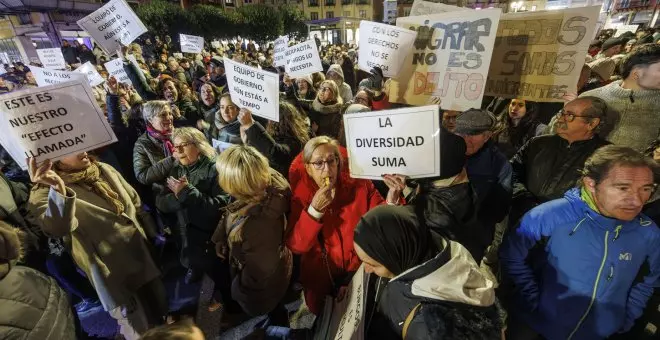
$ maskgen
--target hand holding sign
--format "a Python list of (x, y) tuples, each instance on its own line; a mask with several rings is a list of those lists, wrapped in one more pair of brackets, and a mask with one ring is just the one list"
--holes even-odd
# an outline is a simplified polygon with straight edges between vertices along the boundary
[(116, 50), (122, 45), (128, 45), (143, 33), (147, 32), (147, 29), (125, 0), (112, 0), (76, 23), (88, 33), (97, 42), (98, 42), (102, 49), (109, 55)]
[(250, 110), (246, 108), (242, 108), (239, 112), (238, 118), (237, 118), (241, 125), (241, 128), (248, 129), (254, 124), (254, 121)]
[(37, 164), (36, 158), (27, 158), (26, 162), (29, 166), (29, 173), (32, 183), (37, 184), (41, 184), (47, 186), (49, 186), (59, 192), (59, 193), (64, 195), (66, 191), (65, 183), (57, 173), (52, 169), (53, 163), (49, 159), (45, 160), (39, 167)]
[(386, 174), (382, 176), (385, 183), (389, 189), (386, 200), (388, 204), (398, 204), (402, 193), (406, 186), (405, 182), (406, 178), (405, 176), (394, 174)]
[(360, 23), (360, 39), (361, 45), (359, 50), (358, 65), (363, 70), (368, 71), (374, 67), (380, 67), (386, 77), (396, 77), (417, 35), (415, 31), (404, 28), (362, 20)]

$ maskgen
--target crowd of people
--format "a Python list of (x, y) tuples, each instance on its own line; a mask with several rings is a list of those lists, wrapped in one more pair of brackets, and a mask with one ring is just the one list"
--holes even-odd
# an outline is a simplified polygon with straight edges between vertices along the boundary
[[(264, 338), (273, 338), (272, 329), (277, 328), (279, 338), (305, 338), (310, 330), (291, 330), (284, 296), (293, 291), (304, 297), (304, 308), (319, 316), (329, 295), (339, 300), (360, 265), (371, 276), (365, 289), (364, 335), (368, 339), (642, 339), (649, 323), (660, 326), (660, 229), (660, 195), (656, 190), (660, 172), (660, 32), (644, 29), (614, 38), (611, 31), (603, 31), (591, 45), (579, 81), (561, 103), (541, 103), (518, 98), (485, 98), (482, 107), (459, 112), (441, 109), (439, 143), (441, 169), (438, 177), (412, 180), (399, 174), (384, 174), (378, 182), (350, 177), (342, 116), (406, 106), (388, 102), (389, 80), (378, 67), (366, 72), (357, 68), (357, 45), (321, 45), (317, 38), (324, 71), (293, 79), (273, 65), (273, 45), (240, 39), (207, 46), (200, 54), (182, 53), (170, 37), (145, 37), (116, 52), (132, 84), (119, 83), (102, 65), (110, 59), (98, 46), (62, 41), (62, 53), (71, 70), (91, 61), (106, 80), (93, 91), (119, 141), (107, 147), (40, 163), (28, 158), (29, 170), (22, 171), (3, 149), (0, 155), (0, 300), (0, 334), (3, 339), (86, 339), (76, 315), (92, 308), (102, 308), (114, 318), (124, 339), (204, 339), (199, 329), (170, 310), (163, 277), (180, 273), (185, 284), (193, 284), (206, 275), (214, 284), (208, 312), (222, 311), (221, 330), (228, 330), (250, 317), (267, 315), (267, 322), (254, 332)], [(279, 122), (265, 120), (238, 106), (228, 91), (223, 56), (280, 75)], [(0, 78), (0, 94), (37, 86), (28, 65), (14, 63)]]

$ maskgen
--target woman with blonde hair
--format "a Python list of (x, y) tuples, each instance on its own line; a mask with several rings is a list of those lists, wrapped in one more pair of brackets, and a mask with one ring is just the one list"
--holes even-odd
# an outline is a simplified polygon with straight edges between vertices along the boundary
[(232, 300), (237, 302), (246, 313), (253, 316), (269, 313), (271, 324), (280, 325), (287, 325), (288, 319), (286, 311), (281, 303), (289, 285), (292, 268), (292, 257), (284, 242), (291, 192), (286, 179), (268, 165), (268, 160), (254, 148), (249, 146), (232, 146), (221, 153), (216, 163), (220, 188), (237, 200), (227, 207), (224, 217), (215, 232), (212, 239), (216, 244), (216, 254), (229, 264), (231, 273), (231, 296), (223, 296), (224, 301)]
[[(324, 135), (329, 136), (336, 139), (339, 138), (339, 133), (342, 121), (341, 114), (344, 103), (339, 93), (339, 90), (335, 82), (331, 80), (325, 80), (320, 85), (318, 90), (316, 99), (309, 105), (308, 113), (312, 126), (312, 130), (317, 136)], [(301, 103), (304, 108), (305, 103)]]
[[(216, 184), (218, 175), (215, 167), (215, 151), (207, 141), (203, 133), (193, 127), (186, 127), (173, 130), (173, 144), (175, 164), (169, 174), (167, 181), (167, 188), (156, 197), (156, 206), (161, 212), (176, 214), (181, 245), (180, 259), (183, 266), (188, 268), (187, 281), (194, 281), (201, 277), (201, 273), (207, 273), (216, 283), (214, 299), (218, 299), (221, 291), (218, 278), (223, 274), (217, 271), (211, 236), (221, 217), (221, 209), (225, 207), (228, 202), (229, 198)], [(217, 309), (212, 302), (211, 311)]]

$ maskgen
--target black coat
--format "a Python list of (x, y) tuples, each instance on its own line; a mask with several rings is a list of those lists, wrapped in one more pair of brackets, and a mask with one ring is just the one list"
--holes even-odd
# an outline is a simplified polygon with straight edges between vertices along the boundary
[(271, 137), (260, 123), (255, 122), (253, 126), (246, 130), (247, 142), (269, 159), (270, 166), (287, 178), (290, 165), (297, 154), (301, 151), (303, 146), (298, 139), (292, 136), (279, 136)]

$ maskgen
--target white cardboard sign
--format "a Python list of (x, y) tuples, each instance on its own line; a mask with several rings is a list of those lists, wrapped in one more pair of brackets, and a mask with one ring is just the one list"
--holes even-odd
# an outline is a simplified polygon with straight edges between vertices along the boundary
[(182, 34), (180, 34), (180, 43), (181, 51), (185, 53), (201, 53), (204, 46), (204, 37)]
[(368, 72), (374, 67), (381, 67), (384, 77), (394, 77), (398, 75), (399, 71), (417, 36), (417, 32), (404, 28), (364, 20), (360, 22), (360, 45), (358, 63), (360, 68)]
[(322, 72), (323, 68), (316, 44), (313, 40), (307, 40), (307, 41), (288, 47), (285, 53), (286, 62), (285, 69), (287, 74), (292, 78), (302, 77), (317, 72)]
[(130, 7), (125, 0), (111, 0), (108, 3), (77, 22), (79, 26), (89, 33), (92, 37), (108, 55), (113, 55), (122, 45), (126, 46), (148, 30), (147, 29)]
[(415, 178), (434, 177), (440, 175), (439, 128), (440, 128), (439, 109), (437, 105), (424, 106), (356, 114), (347, 114), (343, 116), (346, 140), (349, 157), (349, 166), (351, 177), (381, 180), (383, 174), (400, 174)]
[(637, 30), (639, 26), (640, 25), (621, 25), (616, 27), (616, 31), (614, 35), (614, 37), (618, 37), (622, 35), (622, 34), (626, 32), (630, 32), (635, 33)]
[(96, 69), (94, 65), (92, 65), (89, 61), (77, 68), (74, 72), (77, 72), (85, 74), (89, 82), (90, 86), (96, 86), (101, 84), (105, 81)]
[(279, 66), (286, 66), (286, 55), (285, 55), (288, 45), (288, 36), (281, 36), (275, 41), (274, 46), (274, 66), (278, 67)]
[(114, 76), (118, 82), (127, 84), (132, 85), (132, 83), (128, 77), (123, 67), (123, 62), (119, 57), (108, 62), (104, 65), (110, 76)]
[(30, 66), (30, 70), (35, 78), (36, 82), (39, 87), (43, 87), (79, 79), (85, 81), (86, 79), (84, 75), (79, 73), (66, 71), (57, 70), (40, 68), (35, 66)]
[(415, 0), (412, 5), (411, 10), (409, 16), (416, 16), (434, 14), (449, 12), (468, 10), (473, 10), (465, 7), (460, 7), (441, 3), (437, 3), (428, 1), (420, 0)]
[(235, 62), (225, 57), (224, 62), (227, 77), (227, 81), (232, 100), (242, 108), (247, 108), (251, 110), (253, 114), (274, 121), (279, 122), (279, 78), (278, 74), (262, 70)]
[(49, 48), (45, 49), (36, 49), (40, 61), (44, 68), (51, 69), (66, 69), (66, 64), (63, 55), (60, 48)]
[(82, 77), (77, 80), (45, 87), (34, 88), (10, 93), (0, 96), (0, 142), (3, 146), (23, 169), (27, 169), (26, 157), (35, 157), (38, 163), (47, 159), (54, 160), (67, 156), (95, 149), (118, 141), (102, 111), (97, 105), (90, 87), (85, 79)]

